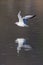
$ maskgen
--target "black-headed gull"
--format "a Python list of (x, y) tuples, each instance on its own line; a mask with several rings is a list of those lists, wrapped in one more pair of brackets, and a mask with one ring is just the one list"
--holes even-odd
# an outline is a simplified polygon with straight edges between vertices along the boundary
[(18, 55), (22, 47), (23, 49), (24, 47), (25, 51), (27, 51), (32, 49), (33, 48), (29, 45), (27, 45), (26, 40), (27, 39), (22, 38), (17, 38), (15, 41), (15, 43), (18, 43), (17, 50)]
[(24, 27), (28, 27), (27, 23), (29, 18), (32, 18), (36, 16), (34, 15), (29, 15), (22, 17), (21, 15), (21, 11), (19, 11), (18, 16), (17, 14), (19, 21), (20, 22), (15, 22), (14, 24), (18, 25), (16, 26)]

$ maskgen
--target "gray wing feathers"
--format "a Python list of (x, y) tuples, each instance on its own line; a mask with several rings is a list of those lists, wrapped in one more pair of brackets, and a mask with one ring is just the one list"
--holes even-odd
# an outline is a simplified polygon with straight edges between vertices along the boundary
[(33, 15), (28, 15), (24, 17), (23, 18), (23, 19), (27, 19), (33, 17)]

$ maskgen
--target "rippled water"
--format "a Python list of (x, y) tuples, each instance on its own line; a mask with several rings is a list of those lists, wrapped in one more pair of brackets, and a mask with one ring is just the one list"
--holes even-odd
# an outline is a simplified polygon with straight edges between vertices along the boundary
[[(41, 0), (5, 0), (7, 1), (3, 0), (0, 0), (0, 65), (43, 65), (43, 61), (42, 63), (43, 59), (43, 1)], [(16, 38), (22, 38), (20, 37), (28, 39), (30, 45), (32, 46), (33, 50), (28, 52), (25, 51), (21, 52), (19, 56), (18, 57), (16, 50), (17, 52), (16, 47), (17, 46), (15, 42), (14, 42)], [(17, 14), (19, 11), (20, 9), (22, 12), (22, 14), (20, 15), (24, 16), (28, 14), (33, 14), (31, 15), (35, 14), (37, 16), (33, 19), (27, 21), (29, 21), (31, 22), (28, 22), (29, 28), (24, 28), (16, 27), (18, 26), (14, 25), (14, 22), (18, 21)]]

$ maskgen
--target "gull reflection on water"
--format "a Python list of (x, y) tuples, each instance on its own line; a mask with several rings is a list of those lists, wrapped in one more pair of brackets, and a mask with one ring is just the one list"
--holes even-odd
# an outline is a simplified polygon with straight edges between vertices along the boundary
[(17, 50), (18, 55), (22, 47), (23, 48), (24, 48), (25, 51), (28, 51), (32, 49), (32, 48), (28, 43), (27, 45), (27, 40), (24, 38), (17, 38), (15, 41), (15, 43), (18, 43)]

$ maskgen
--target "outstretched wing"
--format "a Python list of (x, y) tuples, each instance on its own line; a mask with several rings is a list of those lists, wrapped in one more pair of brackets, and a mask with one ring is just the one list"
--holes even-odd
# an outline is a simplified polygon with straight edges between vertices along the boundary
[(20, 20), (21, 16), (21, 14), (20, 16), (21, 12), (20, 10), (18, 14), (19, 15), (17, 15)]
[(34, 16), (32, 15), (28, 15), (22, 18), (25, 19), (32, 18)]
[(29, 45), (23, 45), (23, 47), (28, 49), (31, 48), (33, 48)]
[(21, 12), (22, 11), (19, 11), (18, 16), (19, 22), (21, 22), (22, 24), (23, 20), (23, 19), (21, 15), (20, 16)]

